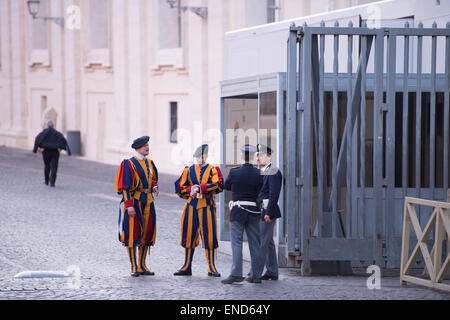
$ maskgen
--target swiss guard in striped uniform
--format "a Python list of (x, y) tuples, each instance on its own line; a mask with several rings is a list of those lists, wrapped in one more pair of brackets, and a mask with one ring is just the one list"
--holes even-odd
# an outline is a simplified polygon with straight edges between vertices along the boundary
[(152, 192), (157, 196), (159, 194), (158, 187), (158, 174), (157, 169), (153, 161), (147, 158), (149, 152), (148, 135), (134, 140), (132, 147), (135, 151), (133, 157), (122, 162), (117, 173), (115, 184), (115, 190), (123, 196), (119, 212), (119, 239), (122, 245), (126, 247), (129, 257), (131, 265), (131, 276), (136, 277), (140, 275), (155, 275), (147, 267), (145, 263), (146, 256), (150, 251), (150, 247), (155, 244), (156, 234), (156, 214)]
[(196, 159), (196, 164), (185, 168), (181, 176), (175, 183), (175, 193), (182, 198), (187, 200), (181, 219), (181, 246), (185, 248), (185, 264), (173, 275), (180, 276), (188, 276), (192, 275), (191, 266), (195, 248), (199, 243), (199, 238), (201, 238), (208, 264), (208, 276), (221, 277), (215, 266), (214, 257), (215, 251), (218, 246), (217, 233), (217, 222), (214, 195), (223, 191), (223, 178), (220, 169), (206, 162), (208, 154), (208, 145), (204, 144), (198, 148), (193, 155)]

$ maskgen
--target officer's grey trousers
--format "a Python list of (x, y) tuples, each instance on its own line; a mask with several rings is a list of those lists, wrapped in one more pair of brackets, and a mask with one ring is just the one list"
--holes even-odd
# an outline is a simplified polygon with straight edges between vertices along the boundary
[[(274, 219), (269, 223), (260, 220), (259, 224), (260, 226), (260, 241), (261, 261), (263, 262), (262, 271), (265, 264), (266, 270), (266, 274), (272, 276), (278, 276), (278, 263), (277, 259), (276, 248), (273, 238), (274, 229), (276, 224), (276, 219)], [(252, 267), (247, 275), (251, 276), (253, 272), (253, 268)]]
[(242, 253), (243, 247), (243, 232), (246, 231), (250, 253), (252, 270), (254, 270), (254, 278), (261, 278), (261, 276), (263, 265), (261, 257), (260, 242), (260, 235), (259, 226), (260, 216), (252, 217), (250, 215), (246, 222), (232, 221), (230, 222), (231, 230), (231, 237), (232, 257), (233, 261), (231, 271), (231, 276), (242, 277), (243, 273), (243, 257)]
[(275, 244), (273, 238), (273, 234), (276, 223), (276, 219), (272, 219), (270, 223), (266, 223), (265, 221), (261, 221), (260, 224), (261, 248), (262, 259), (265, 263), (266, 269), (267, 269), (266, 274), (273, 276), (278, 276), (278, 264)]

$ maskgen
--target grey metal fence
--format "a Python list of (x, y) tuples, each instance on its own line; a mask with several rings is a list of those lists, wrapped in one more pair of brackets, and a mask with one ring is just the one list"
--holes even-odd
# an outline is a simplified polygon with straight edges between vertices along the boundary
[[(354, 27), (350, 24), (346, 27), (327, 27), (291, 26), (288, 43), (286, 123), (286, 166), (285, 197), (286, 234), (288, 251), (293, 259), (302, 261), (302, 271), (309, 274), (311, 260), (357, 261), (363, 264), (375, 264), (389, 268), (400, 267), (400, 257), (403, 203), (405, 195), (446, 201), (449, 182), (449, 158), (450, 22), (444, 28), (438, 28), (435, 22), (431, 28), (424, 28), (422, 24), (414, 28), (406, 24), (404, 28), (380, 28)], [(422, 209), (420, 221), (427, 223), (430, 213)]]

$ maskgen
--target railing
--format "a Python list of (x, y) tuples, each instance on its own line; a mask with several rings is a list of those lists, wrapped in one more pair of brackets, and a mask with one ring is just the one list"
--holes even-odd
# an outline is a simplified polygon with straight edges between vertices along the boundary
[[(450, 250), (449, 246), (450, 232), (450, 203), (406, 197), (404, 205), (404, 213), (401, 258), (400, 283), (405, 285), (405, 281), (433, 288), (450, 291), (450, 285), (441, 282), (448, 274), (450, 263)], [(419, 255), (421, 253), (424, 259), (426, 273), (430, 279), (420, 278), (407, 274)], [(433, 207), (434, 209), (424, 229), (422, 230), (414, 205)], [(418, 241), (409, 258), (410, 239), (411, 223)], [(434, 227), (434, 245), (430, 254), (427, 244), (427, 240), (432, 233)], [(445, 234), (447, 234), (447, 250), (443, 264), (442, 262), (443, 255), (442, 253)]]

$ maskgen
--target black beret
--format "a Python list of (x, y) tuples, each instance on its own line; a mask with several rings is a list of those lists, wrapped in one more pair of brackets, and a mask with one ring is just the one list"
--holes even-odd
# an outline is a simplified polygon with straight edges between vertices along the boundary
[(269, 147), (265, 145), (259, 144), (257, 146), (257, 152), (261, 154), (272, 154), (272, 149)]
[(199, 157), (203, 155), (204, 154), (208, 155), (208, 151), (209, 147), (208, 144), (204, 144), (200, 146), (195, 150), (195, 151), (193, 155), (195, 157)]
[(138, 138), (133, 141), (133, 143), (131, 147), (134, 149), (138, 149), (145, 145), (149, 140), (151, 138), (148, 136), (144, 136), (139, 138)]

